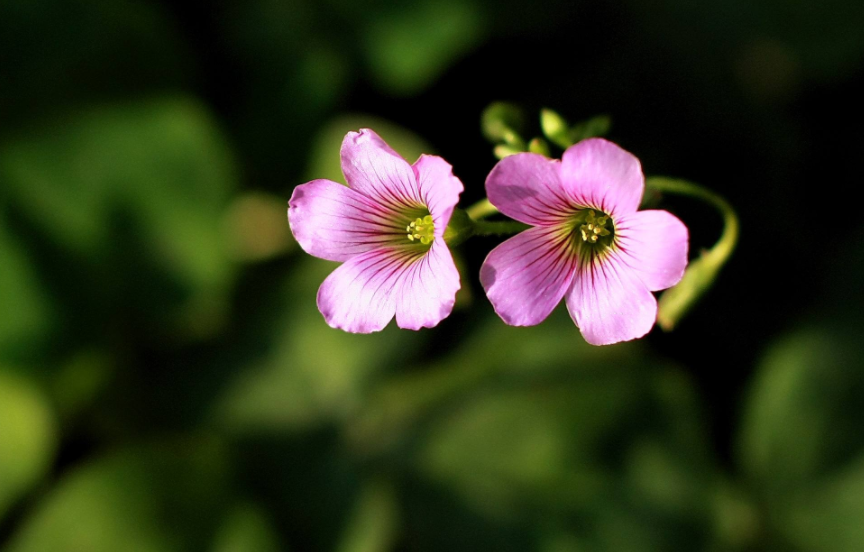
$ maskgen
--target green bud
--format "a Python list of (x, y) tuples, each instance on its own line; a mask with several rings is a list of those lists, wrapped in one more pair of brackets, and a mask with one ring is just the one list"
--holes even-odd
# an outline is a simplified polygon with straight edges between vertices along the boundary
[(503, 102), (496, 102), (489, 105), (483, 112), (481, 118), (481, 125), (484, 136), (492, 143), (498, 143), (505, 142), (510, 143), (515, 139), (521, 140), (519, 133), (522, 129), (524, 125), (524, 117), (520, 109), (515, 105)]
[(524, 152), (524, 150), (520, 148), (517, 148), (502, 144), (495, 147), (493, 151), (495, 156), (500, 159), (502, 159), (511, 155)]
[(544, 139), (538, 138), (534, 138), (529, 142), (528, 147), (528, 151), (539, 154), (549, 157), (551, 156), (548, 145)]
[(607, 135), (611, 127), (611, 118), (605, 115), (599, 115), (575, 125), (570, 129), (568, 138), (571, 140), (571, 143), (576, 143), (587, 138), (600, 137)]
[(542, 109), (540, 119), (542, 129), (545, 136), (552, 142), (560, 147), (566, 149), (574, 142), (571, 140), (567, 122), (557, 113), (549, 109)]

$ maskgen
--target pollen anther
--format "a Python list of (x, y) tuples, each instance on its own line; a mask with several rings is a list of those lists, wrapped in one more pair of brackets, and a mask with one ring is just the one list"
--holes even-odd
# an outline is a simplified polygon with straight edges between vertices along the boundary
[(413, 242), (416, 240), (425, 245), (430, 244), (434, 239), (434, 223), (431, 215), (426, 215), (425, 217), (414, 219), (406, 228), (407, 236), (409, 241)]

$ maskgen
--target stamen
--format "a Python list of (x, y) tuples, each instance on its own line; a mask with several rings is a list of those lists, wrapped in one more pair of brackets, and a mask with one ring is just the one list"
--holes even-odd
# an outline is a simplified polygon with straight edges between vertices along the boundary
[(600, 242), (600, 238), (612, 235), (612, 228), (606, 228), (607, 223), (611, 224), (610, 217), (604, 213), (599, 215), (592, 208), (586, 211), (582, 211), (581, 215), (583, 222), (579, 228), (581, 237), (583, 241), (592, 244), (602, 243), (608, 245), (607, 241)]
[(406, 228), (407, 236), (409, 241), (413, 242), (416, 240), (425, 245), (431, 244), (434, 239), (434, 222), (430, 214), (424, 217), (415, 219)]

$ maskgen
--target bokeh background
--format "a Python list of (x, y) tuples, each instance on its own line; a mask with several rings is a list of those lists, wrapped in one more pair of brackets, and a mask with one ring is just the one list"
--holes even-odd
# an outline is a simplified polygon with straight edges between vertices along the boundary
[[(420, 0), (413, 2), (322, 0), (173, 1), (169, 0), (3, 0), (0, 4), (0, 548), (3, 552), (538, 551), (550, 552), (735, 551), (860, 552), (864, 547), (864, 227), (854, 195), (862, 184), (864, 69), (864, 4), (858, 0), (616, 0), (612, 1)], [(715, 287), (675, 331), (601, 349), (586, 345), (562, 308), (535, 328), (508, 328), (494, 315), (476, 279), (483, 257), (499, 240), (473, 239), (458, 250), (463, 287), (455, 313), (433, 330), (356, 336), (329, 329), (315, 308), (315, 289), (335, 265), (305, 255), (291, 239), (284, 213), (293, 186), (318, 177), (341, 179), (337, 152), (344, 132), (371, 126), (411, 161), (422, 151), (445, 156), (465, 184), (462, 207), (482, 198), (484, 178), (496, 161), (480, 130), (480, 113), (495, 99), (523, 106), (529, 135), (538, 133), (538, 109), (552, 107), (574, 122), (602, 113), (613, 118), (609, 137), (640, 157), (647, 174), (690, 178), (728, 197), (742, 216), (742, 242)], [(722, 220), (709, 207), (669, 197), (661, 204), (691, 225), (693, 255), (718, 239)]]

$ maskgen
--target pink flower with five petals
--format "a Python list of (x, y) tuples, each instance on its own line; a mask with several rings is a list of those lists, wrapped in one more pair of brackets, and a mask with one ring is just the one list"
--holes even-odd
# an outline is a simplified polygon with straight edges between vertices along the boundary
[(672, 214), (661, 210), (638, 211), (644, 188), (644, 176), (637, 158), (613, 143), (602, 139), (588, 139), (569, 147), (559, 161), (531, 153), (521, 153), (504, 158), (493, 168), (486, 181), (487, 198), (504, 214), (533, 227), (507, 240), (490, 252), (481, 269), (481, 282), (496, 312), (508, 324), (518, 326), (535, 325), (543, 321), (563, 298), (570, 315), (588, 343), (596, 345), (610, 344), (642, 337), (653, 327), (657, 316), (657, 301), (651, 292), (671, 287), (681, 279), (687, 264), (688, 234), (686, 226)]
[(297, 186), (289, 202), (288, 217), (291, 229), (298, 243), (309, 254), (324, 259), (343, 262), (320, 286), (317, 298), (318, 307), (329, 326), (355, 333), (370, 333), (383, 329), (394, 316), (399, 327), (412, 330), (435, 326), (452, 311), (459, 285), (459, 275), (443, 236), (463, 188), (461, 181), (453, 175), (451, 165), (438, 156), (423, 155), (411, 166), (370, 129), (347, 134), (341, 147), (341, 164), (348, 186), (321, 179)]

